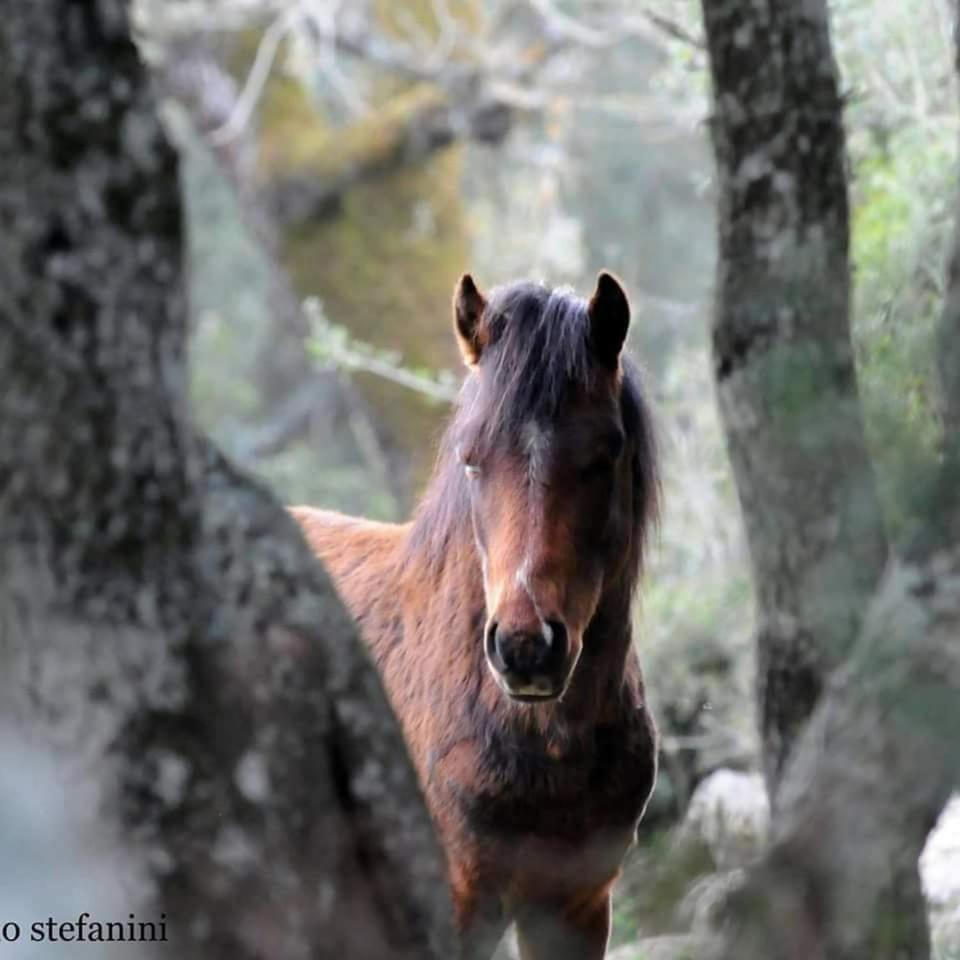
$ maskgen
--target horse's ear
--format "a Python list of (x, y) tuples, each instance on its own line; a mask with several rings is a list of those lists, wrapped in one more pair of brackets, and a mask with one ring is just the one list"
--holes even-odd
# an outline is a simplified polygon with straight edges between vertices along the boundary
[(625, 293), (619, 281), (611, 274), (604, 271), (599, 274), (596, 289), (588, 304), (590, 339), (591, 345), (598, 360), (613, 371), (617, 369), (619, 357), (625, 340), (630, 320), (630, 307)]
[(483, 332), (481, 326), (481, 318), (487, 302), (476, 286), (471, 274), (464, 274), (456, 286), (453, 299), (454, 326), (461, 352), (468, 366), (474, 366), (479, 362), (483, 347)]

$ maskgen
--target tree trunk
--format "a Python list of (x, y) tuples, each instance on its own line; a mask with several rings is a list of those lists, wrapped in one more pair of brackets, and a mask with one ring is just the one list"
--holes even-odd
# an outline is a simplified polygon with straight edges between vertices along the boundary
[(771, 851), (727, 909), (726, 957), (742, 960), (785, 958), (800, 960), (892, 960), (929, 957), (929, 936), (917, 865), (927, 836), (960, 777), (956, 735), (960, 719), (960, 548), (896, 564), (888, 573), (867, 618), (864, 633), (852, 660), (831, 682), (795, 749), (782, 783)]
[[(926, 526), (881, 578), (886, 546), (865, 446), (848, 332), (847, 210), (841, 110), (823, 0), (768, 0), (746, 6), (703, 0), (716, 104), (713, 130), (721, 190), (721, 244), (715, 336), (717, 386), (748, 531), (759, 600), (762, 715), (767, 779), (776, 799), (771, 850), (727, 907), (723, 955), (733, 958), (920, 958), (930, 953), (917, 861), (926, 837), (960, 775), (955, 739), (960, 711), (960, 487), (950, 454), (937, 476), (916, 478), (928, 491)], [(960, 274), (953, 270), (942, 322), (942, 342), (953, 343)], [(940, 355), (946, 384), (959, 375), (953, 353)]]
[(714, 95), (712, 127), (720, 192), (719, 254), (713, 346), (720, 407), (746, 525), (758, 603), (758, 693), (765, 776), (773, 800), (794, 739), (810, 715), (829, 672), (847, 658), (888, 553), (863, 430), (849, 330), (849, 225), (842, 112), (824, 0), (765, 0), (747, 5), (721, 0), (703, 0)]
[(441, 859), (395, 719), (347, 615), (286, 514), (268, 495), (230, 467), (187, 420), (181, 218), (176, 159), (164, 137), (120, 0), (54, 5), (17, 0), (0, 23), (0, 526), (0, 634), (4, 664), (0, 722), (32, 736), (57, 734), (71, 755), (85, 758), (73, 775), (98, 786), (96, 815), (139, 880), (127, 897), (129, 907), (166, 915), (169, 935), (185, 957), (424, 957), (449, 955), (451, 936)]

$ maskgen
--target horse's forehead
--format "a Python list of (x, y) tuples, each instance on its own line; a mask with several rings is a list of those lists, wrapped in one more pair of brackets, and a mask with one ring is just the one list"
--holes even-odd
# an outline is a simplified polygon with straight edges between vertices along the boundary
[(600, 400), (580, 396), (566, 406), (561, 415), (550, 420), (532, 415), (525, 420), (515, 435), (518, 451), (532, 462), (542, 462), (548, 455), (550, 451), (573, 442), (587, 442), (591, 434), (600, 432), (618, 419), (615, 403), (606, 403), (605, 398)]
[(546, 466), (548, 453), (554, 441), (555, 429), (539, 422), (534, 419), (529, 419), (522, 427), (520, 433), (521, 449), (526, 458), (530, 474), (536, 477), (542, 474)]
[(555, 429), (532, 418), (524, 423), (520, 431), (520, 439), (522, 450), (531, 458), (542, 457), (553, 441)]

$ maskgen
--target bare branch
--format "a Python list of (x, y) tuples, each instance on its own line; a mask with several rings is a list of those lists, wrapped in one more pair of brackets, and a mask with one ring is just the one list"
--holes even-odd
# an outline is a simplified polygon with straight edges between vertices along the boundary
[(598, 29), (587, 25), (575, 18), (557, 9), (551, 0), (527, 0), (550, 28), (557, 33), (582, 45), (592, 47), (608, 47), (620, 39), (606, 30)]
[(301, 0), (305, 12), (314, 18), (314, 22), (324, 24), (324, 30), (318, 38), (318, 49), (317, 62), (332, 87), (355, 116), (363, 115), (369, 111), (370, 105), (349, 80), (338, 63), (338, 48), (334, 38), (338, 35), (337, 20), (342, 4), (342, 0), (333, 0), (333, 2), (318, 2), (318, 0)]
[(559, 10), (551, 0), (527, 0), (554, 34), (579, 45), (600, 49), (613, 46), (632, 36), (639, 36), (660, 41), (665, 37), (672, 41), (678, 41), (700, 50), (706, 49), (704, 41), (672, 19), (649, 8), (642, 8), (638, 14), (630, 16), (619, 13), (608, 22), (600, 24), (588, 24)]
[(216, 145), (222, 145), (228, 143), (237, 137), (247, 125), (259, 100), (268, 79), (283, 39), (290, 31), (301, 15), (299, 6), (294, 6), (273, 20), (264, 31), (252, 65), (242, 91), (227, 122), (222, 126), (208, 133), (211, 142)]
[(307, 161), (299, 162), (284, 170), (278, 170), (268, 188), (270, 207), (281, 223), (289, 224), (326, 216), (333, 212), (344, 193), (357, 184), (373, 180), (390, 172), (421, 161), (432, 153), (466, 137), (489, 143), (499, 142), (508, 132), (512, 119), (511, 107), (502, 101), (487, 97), (453, 106), (442, 91), (432, 86), (420, 86), (404, 94), (342, 131)]
[[(644, 8), (640, 15), (650, 24), (665, 35), (671, 40), (678, 41), (701, 51), (706, 50), (706, 44), (702, 37), (695, 34), (674, 20), (649, 8)], [(628, 18), (626, 23), (627, 29), (638, 30), (636, 18)], [(644, 31), (647, 35), (649, 31)]]
[(450, 372), (443, 372), (435, 376), (430, 376), (407, 369), (395, 359), (376, 351), (369, 344), (351, 343), (344, 338), (337, 336), (337, 331), (327, 323), (316, 300), (308, 300), (303, 307), (312, 321), (315, 352), (334, 363), (338, 367), (344, 370), (366, 372), (415, 392), (432, 401), (448, 404), (455, 402), (459, 393), (459, 384)]

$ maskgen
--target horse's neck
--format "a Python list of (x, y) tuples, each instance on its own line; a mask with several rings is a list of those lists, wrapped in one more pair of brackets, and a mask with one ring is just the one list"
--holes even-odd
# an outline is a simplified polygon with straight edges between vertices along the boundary
[[(441, 562), (434, 556), (422, 555), (406, 547), (400, 551), (402, 568), (401, 574), (407, 587), (405, 592), (431, 615), (458, 627), (446, 637), (446, 641), (455, 644), (464, 642), (464, 631), (469, 623), (481, 636), (485, 618), (485, 603), (482, 572), (476, 553), (471, 533), (466, 530), (453, 532), (449, 539)], [(408, 539), (416, 534), (411, 528)]]

